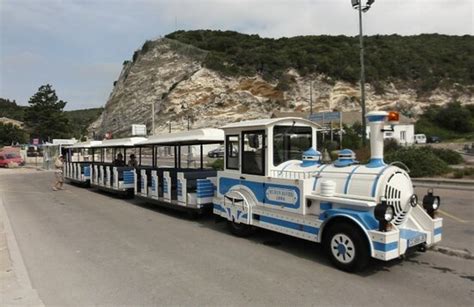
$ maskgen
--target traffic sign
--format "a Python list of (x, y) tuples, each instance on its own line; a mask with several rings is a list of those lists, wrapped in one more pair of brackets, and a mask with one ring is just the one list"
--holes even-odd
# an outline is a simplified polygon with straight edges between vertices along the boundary
[(312, 114), (309, 116), (309, 120), (316, 122), (327, 122), (331, 121), (340, 120), (341, 116), (341, 112), (319, 112), (321, 113), (316, 113)]

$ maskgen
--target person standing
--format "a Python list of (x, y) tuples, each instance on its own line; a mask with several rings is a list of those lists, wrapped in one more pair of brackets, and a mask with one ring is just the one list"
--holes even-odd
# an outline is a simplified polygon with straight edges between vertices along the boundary
[(52, 191), (62, 190), (63, 188), (63, 184), (64, 180), (63, 171), (64, 159), (62, 155), (59, 155), (56, 160), (54, 166), (55, 164), (55, 182), (52, 188), (54, 190)]

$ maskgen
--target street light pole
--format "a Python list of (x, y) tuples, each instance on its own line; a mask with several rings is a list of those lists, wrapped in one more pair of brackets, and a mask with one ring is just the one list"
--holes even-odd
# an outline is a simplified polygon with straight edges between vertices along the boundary
[(362, 143), (364, 147), (366, 144), (366, 120), (365, 113), (366, 115), (365, 92), (365, 77), (364, 54), (363, 37), (362, 16), (362, 6), (360, 1), (358, 6), (359, 16), (359, 30), (360, 52), (360, 58), (361, 72), (360, 79), (361, 97), (362, 119), (362, 127), (363, 125), (362, 134)]
[(365, 146), (367, 142), (366, 129), (366, 117), (365, 88), (365, 77), (364, 54), (363, 36), (362, 17), (362, 12), (367, 12), (375, 0), (367, 0), (366, 4), (363, 8), (362, 5), (361, 0), (351, 0), (352, 4), (354, 8), (358, 9), (359, 19), (359, 31), (360, 53), (360, 59), (361, 71), (360, 78), (361, 98), (362, 120), (362, 127), (363, 125), (362, 134), (362, 144)]

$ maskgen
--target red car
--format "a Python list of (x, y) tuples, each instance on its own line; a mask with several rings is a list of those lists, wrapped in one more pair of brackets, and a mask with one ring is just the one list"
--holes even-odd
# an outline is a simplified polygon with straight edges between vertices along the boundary
[(12, 164), (20, 165), (24, 165), (25, 163), (24, 159), (23, 159), (19, 153), (13, 152), (0, 152), (0, 167), (8, 167)]

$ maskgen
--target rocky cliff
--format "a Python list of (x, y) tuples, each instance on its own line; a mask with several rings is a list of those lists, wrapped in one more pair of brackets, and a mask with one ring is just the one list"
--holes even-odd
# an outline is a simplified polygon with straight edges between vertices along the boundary
[[(202, 64), (207, 52), (168, 38), (164, 38), (151, 42), (147, 42), (142, 50), (135, 53), (132, 61), (125, 61), (121, 74), (117, 80), (101, 115), (89, 128), (90, 134), (103, 135), (107, 132), (112, 132), (116, 137), (130, 134), (132, 124), (146, 124), (150, 132), (152, 117), (152, 103), (155, 111), (155, 134), (167, 132), (170, 124), (173, 131), (186, 129), (189, 120), (191, 128), (210, 127), (218, 127), (226, 123), (249, 119), (270, 117), (273, 111), (309, 111), (310, 82), (313, 81), (313, 108), (314, 112), (335, 110), (348, 111), (359, 110), (360, 92), (357, 85), (332, 79), (323, 75), (310, 75), (302, 77), (293, 69), (286, 71), (284, 87), (279, 81), (266, 81), (257, 75), (253, 76), (228, 77), (206, 68)], [(401, 82), (392, 82), (383, 84), (384, 91), (376, 90), (371, 84), (367, 84), (367, 109), (396, 109), (416, 115), (426, 106), (432, 104), (444, 104), (455, 99), (465, 104), (474, 104), (472, 87), (453, 86), (450, 90), (436, 89), (426, 96), (420, 96), (415, 89)]]

